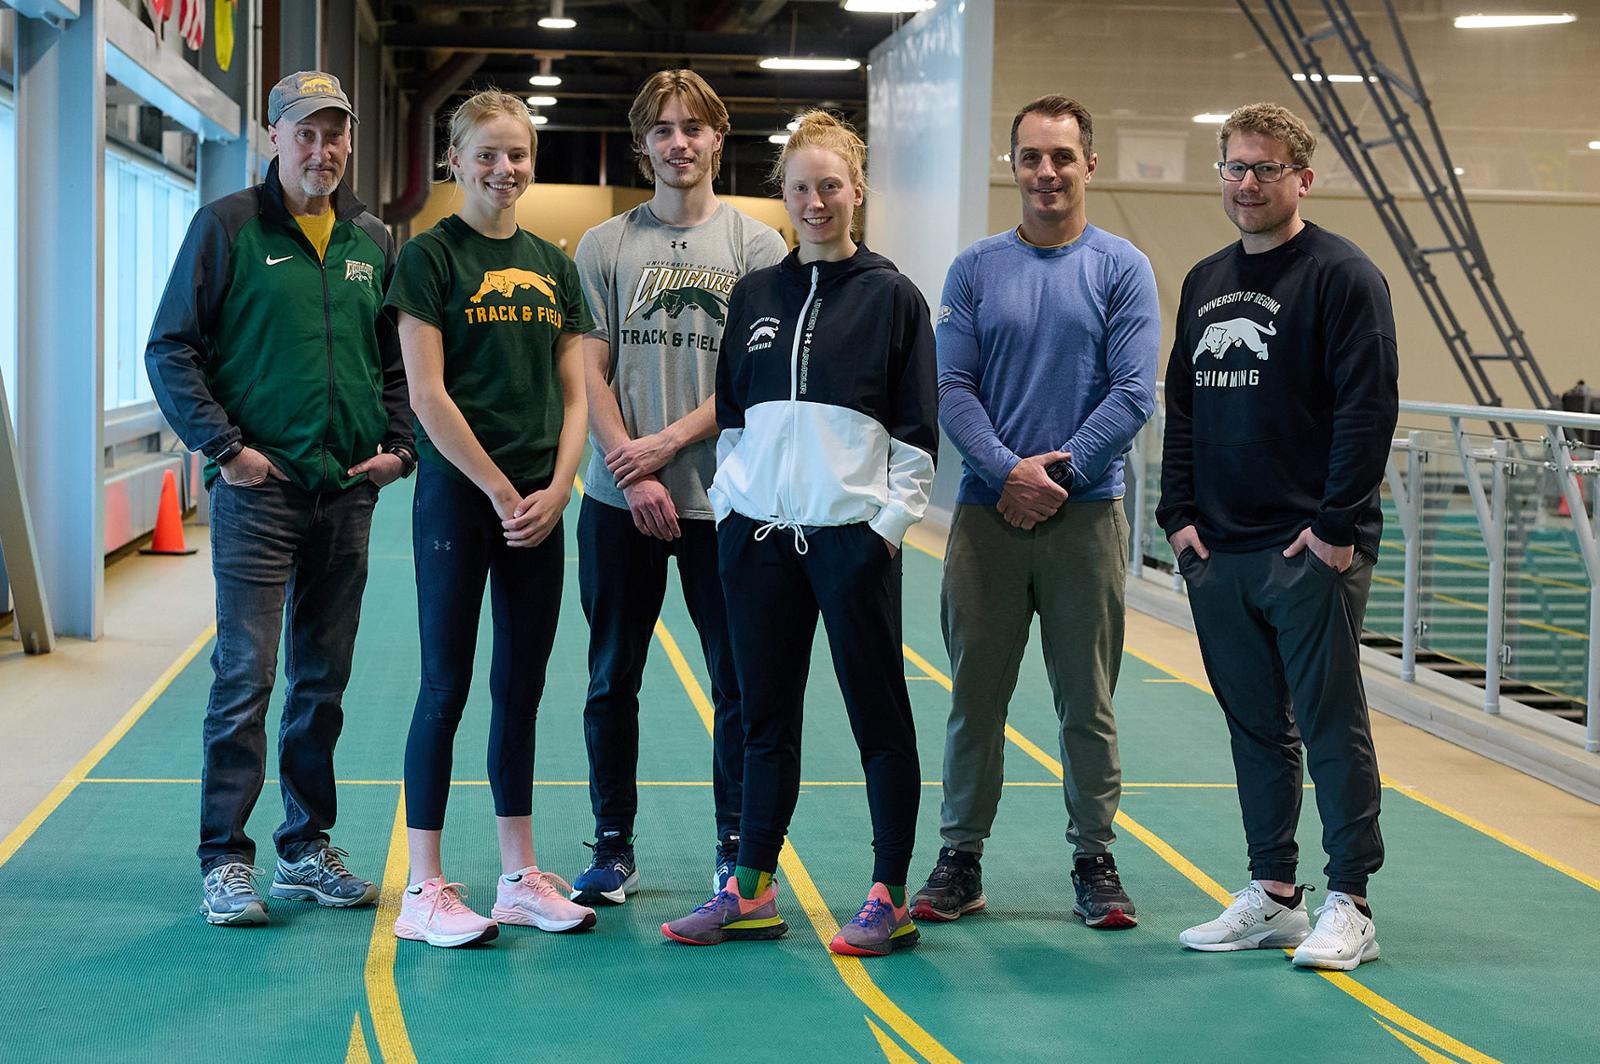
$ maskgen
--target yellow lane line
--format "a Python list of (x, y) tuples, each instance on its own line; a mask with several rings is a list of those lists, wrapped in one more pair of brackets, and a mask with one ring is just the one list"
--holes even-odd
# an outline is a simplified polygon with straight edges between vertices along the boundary
[(364, 981), (379, 1054), (385, 1064), (416, 1064), (417, 1058), (409, 1038), (394, 976), (397, 941), (392, 926), (399, 913), (408, 871), (409, 852), (406, 832), (404, 791), (402, 785), (395, 812), (387, 857), (364, 970)]
[(215, 634), (215, 625), (211, 624), (201, 633), (156, 680), (111, 729), (101, 739), (0, 843), (0, 866), (4, 865), (128, 732), (182, 671), (199, 653)]
[[(1587, 642), (1590, 638), (1587, 634), (1563, 627), (1545, 624), (1541, 622), (1512, 617), (1513, 622), (1524, 627), (1570, 636)], [(1487, 606), (1457, 597), (1435, 592), (1427, 592), (1429, 598), (1488, 614)], [(1375, 575), (1373, 581), (1391, 586), (1403, 588), (1403, 582), (1392, 578)]]
[[(1473, 1064), (1497, 1064), (1494, 1059), (1438, 1030), (1356, 981), (1345, 973), (1317, 970), (1317, 974), (1380, 1015), (1413, 1033)], [(1221, 904), (1228, 905), (1233, 899), (1233, 895), (1158, 836), (1120, 810), (1114, 822), (1147, 846), (1188, 880)], [(1007, 724), (1006, 736), (1015, 744), (1058, 779), (1065, 779), (1062, 764)], [(951, 688), (950, 679), (907, 646), (904, 650), (907, 659), (930, 675), (935, 676), (947, 690)]]
[[(1523, 573), (1517, 578), (1522, 581), (1543, 584), (1581, 591), (1586, 593), (1590, 590), (1587, 585), (1551, 577), (1544, 577)], [(1436, 560), (1481, 571), (1488, 571), (1490, 567), (1487, 563), (1436, 553), (1430, 556)], [(1379, 545), (1403, 552), (1406, 546), (1402, 541), (1381, 540)]]
[(1409, 798), (1491, 838), (1516, 851), (1595, 890), (1600, 891), (1600, 879), (1589, 875), (1502, 832), (1466, 814), (1452, 808), (1418, 791), (1413, 787), (1384, 778), (1385, 785)]
[(886, 1059), (893, 1064), (914, 1064), (915, 1059), (905, 1052), (893, 1039), (874, 1023), (868, 1015), (864, 1017)]
[[(842, 980), (855, 996), (906, 1043), (932, 1064), (958, 1064), (958, 1059), (892, 1001), (873, 981), (859, 958), (839, 955), (826, 950)], [(838, 926), (800, 858), (787, 839), (780, 855), (780, 866), (793, 893), (805, 912), (825, 949), (839, 931)], [(708, 733), (713, 733), (713, 707), (675, 640), (662, 621), (657, 620), (655, 633)]]
[(371, 1064), (371, 1058), (366, 1043), (359, 1015), (356, 1015), (353, 1019), (345, 1060), (346, 1064)]
[(1373, 1016), (1375, 1022), (1409, 1049), (1417, 1056), (1430, 1064), (1457, 1064), (1452, 1059), (1426, 1045), (1415, 1040)]
[[(1595, 890), (1600, 890), (1600, 880), (1581, 871), (1570, 865), (1435, 799), (1413, 787), (1384, 776), (1380, 778), (1383, 785), (1476, 831), (1534, 860)], [(1156, 659), (1126, 647), (1124, 651), (1145, 663), (1214, 696), (1214, 692), (1207, 684), (1178, 672)]]
[[(1531, 551), (1574, 558), (1581, 560), (1582, 556), (1581, 552), (1539, 544), (1528, 544), (1527, 549)], [(1455, 528), (1441, 527), (1439, 533), (1473, 540), (1481, 546), (1482, 538), (1480, 533), (1463, 531)]]

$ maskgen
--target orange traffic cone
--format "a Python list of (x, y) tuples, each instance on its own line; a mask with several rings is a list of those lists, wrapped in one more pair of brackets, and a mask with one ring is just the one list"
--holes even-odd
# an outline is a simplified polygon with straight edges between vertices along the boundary
[[(1558, 516), (1565, 517), (1571, 517), (1570, 507), (1564, 491), (1560, 498), (1558, 509)], [(1580, 502), (1584, 499), (1583, 486), (1583, 480), (1579, 478), (1577, 484)]]
[(186, 547), (182, 525), (182, 517), (178, 500), (176, 479), (173, 471), (169, 469), (164, 473), (157, 520), (151, 546), (141, 550), (141, 554), (186, 555), (195, 553), (195, 549)]

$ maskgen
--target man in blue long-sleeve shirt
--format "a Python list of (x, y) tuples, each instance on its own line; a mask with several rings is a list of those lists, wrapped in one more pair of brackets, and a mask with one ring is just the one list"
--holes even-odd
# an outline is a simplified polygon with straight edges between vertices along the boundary
[(949, 272), (937, 321), (941, 421), (964, 458), (963, 477), (951, 529), (942, 593), (942, 622), (953, 671), (953, 699), (946, 744), (940, 856), (913, 909), (918, 918), (947, 921), (984, 906), (979, 859), (1002, 793), (1005, 718), (1034, 613), (1038, 613), (1060, 730), (1068, 823), (1065, 836), (1074, 848), (1074, 912), (1093, 928), (1133, 927), (1137, 919), (1109, 851), (1122, 786), (1112, 702), (1122, 650), (1128, 525), (1123, 511), (1123, 456), (1153, 408), (1160, 326), (1155, 280), (1147, 258), (1128, 242), (1087, 224), (1085, 191), (1095, 171), (1091, 115), (1077, 101), (1052, 95), (1026, 105), (1012, 123), (1012, 167), (1022, 198), (1023, 222), (1017, 229), (978, 242), (958, 255)]

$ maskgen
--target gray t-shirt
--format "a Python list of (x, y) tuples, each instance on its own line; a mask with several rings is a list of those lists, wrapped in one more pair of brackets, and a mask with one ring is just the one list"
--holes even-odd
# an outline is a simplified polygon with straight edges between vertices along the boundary
[[(611, 343), (611, 382), (627, 432), (635, 438), (657, 432), (692, 412), (714, 393), (717, 363), (730, 294), (737, 279), (752, 271), (779, 263), (789, 250), (777, 231), (723, 203), (708, 221), (690, 228), (663, 224), (644, 203), (589, 230), (580, 241), (575, 260), (597, 335)], [(713, 519), (706, 492), (715, 472), (715, 436), (683, 448), (657, 475), (670, 494), (680, 518)], [(625, 509), (627, 503), (604, 461), (603, 450), (590, 434), (594, 449), (585, 480), (585, 493), (597, 501)]]

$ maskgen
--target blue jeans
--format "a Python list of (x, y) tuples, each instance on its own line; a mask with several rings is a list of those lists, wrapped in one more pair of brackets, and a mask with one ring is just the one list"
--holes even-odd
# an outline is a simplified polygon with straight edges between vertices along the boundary
[(327, 832), (337, 817), (333, 752), (343, 721), (341, 701), (348, 679), (367, 570), (369, 533), (377, 489), (365, 481), (343, 492), (309, 493), (285, 481), (270, 480), (255, 488), (232, 487), (219, 477), (211, 485), (211, 544), (217, 600), (217, 635), (211, 661), (215, 676), (205, 716), (199, 857), (203, 872), (230, 860), (254, 864), (256, 846), (243, 830), (262, 789), (266, 765), (266, 717), (275, 676), (286, 605), (288, 614), (285, 669), (287, 688), (279, 736), (279, 776), (286, 817), (273, 836), (279, 856), (292, 861), (328, 844)]

